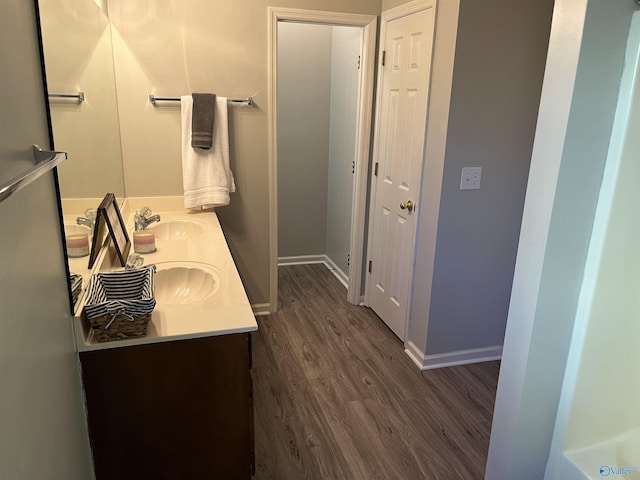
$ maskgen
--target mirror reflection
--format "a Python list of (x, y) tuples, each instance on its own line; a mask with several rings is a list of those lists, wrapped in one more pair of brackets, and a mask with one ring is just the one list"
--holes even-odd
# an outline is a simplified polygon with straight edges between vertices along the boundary
[(124, 197), (124, 184), (111, 35), (111, 29), (105, 1), (81, 0), (41, 0), (39, 3), (47, 80), (50, 94), (74, 94), (84, 92), (84, 102), (74, 98), (61, 98), (50, 96), (50, 106), (55, 148), (69, 152), (69, 159), (59, 170), (62, 198), (102, 198), (106, 192), (113, 192), (118, 197)]
[[(113, 57), (111, 24), (109, 20), (106, 0), (39, 0), (46, 77), (50, 95), (49, 102), (55, 148), (68, 152), (69, 160), (60, 166), (58, 171), (63, 207), (65, 233), (71, 273), (83, 278), (86, 287), (89, 275), (88, 257), (96, 208), (107, 192), (113, 192), (120, 201), (125, 197), (125, 192)], [(71, 288), (74, 294), (79, 294), (77, 277), (71, 276)], [(84, 98), (78, 98), (81, 91)]]

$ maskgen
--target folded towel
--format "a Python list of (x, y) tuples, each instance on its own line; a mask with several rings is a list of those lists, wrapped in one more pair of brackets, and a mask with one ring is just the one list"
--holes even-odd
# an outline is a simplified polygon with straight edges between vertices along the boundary
[(182, 143), (182, 156), (184, 199), (185, 208), (192, 209), (203, 209), (228, 205), (230, 200), (229, 193), (235, 191), (235, 185), (233, 175), (229, 167), (229, 149), (227, 99), (223, 97), (216, 97), (214, 113), (215, 121), (212, 132), (213, 138), (212, 148), (208, 150), (196, 149), (192, 148), (190, 143), (192, 119), (192, 97), (189, 95), (181, 97)]
[(210, 149), (212, 145), (212, 137), (214, 121), (214, 109), (216, 101), (216, 95), (212, 94), (192, 93), (193, 100), (191, 132), (191, 146), (194, 148)]

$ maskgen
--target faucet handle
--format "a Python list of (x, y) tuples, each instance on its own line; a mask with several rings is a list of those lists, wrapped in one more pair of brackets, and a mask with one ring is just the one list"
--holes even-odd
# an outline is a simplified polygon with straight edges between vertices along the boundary
[(152, 214), (152, 211), (149, 207), (145, 206), (135, 212), (138, 214), (142, 217), (146, 217)]
[(95, 221), (97, 217), (97, 209), (93, 208), (89, 208), (85, 210), (85, 217), (89, 219), (90, 220)]
[(144, 217), (141, 215), (140, 210), (137, 210), (134, 216), (134, 227), (135, 231), (142, 230), (145, 228), (145, 224)]
[(138, 268), (142, 266), (144, 262), (144, 261), (143, 257), (139, 254), (137, 253), (133, 253), (128, 256), (125, 267), (125, 270), (128, 270)]

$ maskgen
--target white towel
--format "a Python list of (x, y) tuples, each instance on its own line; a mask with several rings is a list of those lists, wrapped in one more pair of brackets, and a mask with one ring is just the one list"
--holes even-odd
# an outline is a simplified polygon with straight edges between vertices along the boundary
[(191, 147), (192, 95), (181, 96), (182, 150), (183, 185), (184, 191), (184, 207), (190, 209), (205, 209), (220, 206), (228, 205), (230, 201), (229, 192), (235, 192), (235, 185), (233, 175), (229, 167), (229, 148), (227, 98), (217, 96), (214, 113), (213, 140), (212, 148), (205, 150)]

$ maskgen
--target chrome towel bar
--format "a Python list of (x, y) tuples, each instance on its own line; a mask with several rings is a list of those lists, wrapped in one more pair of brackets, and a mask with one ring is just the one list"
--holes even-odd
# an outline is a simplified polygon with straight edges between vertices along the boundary
[(48, 94), (49, 99), (50, 98), (73, 98), (77, 99), (79, 103), (84, 102), (85, 100), (85, 96), (84, 92), (80, 91), (76, 94), (60, 94), (52, 93)]
[(0, 186), (0, 202), (2, 202), (14, 193), (26, 186), (44, 174), (51, 170), (60, 163), (67, 159), (67, 152), (43, 151), (37, 145), (33, 145), (33, 153), (36, 165), (5, 183)]
[[(157, 97), (153, 94), (149, 94), (149, 102), (154, 105), (159, 101), (180, 102), (180, 98), (176, 97)], [(236, 99), (228, 98), (227, 101), (229, 103), (239, 103), (246, 104), (250, 106), (254, 105), (252, 97), (248, 97), (247, 99)]]

